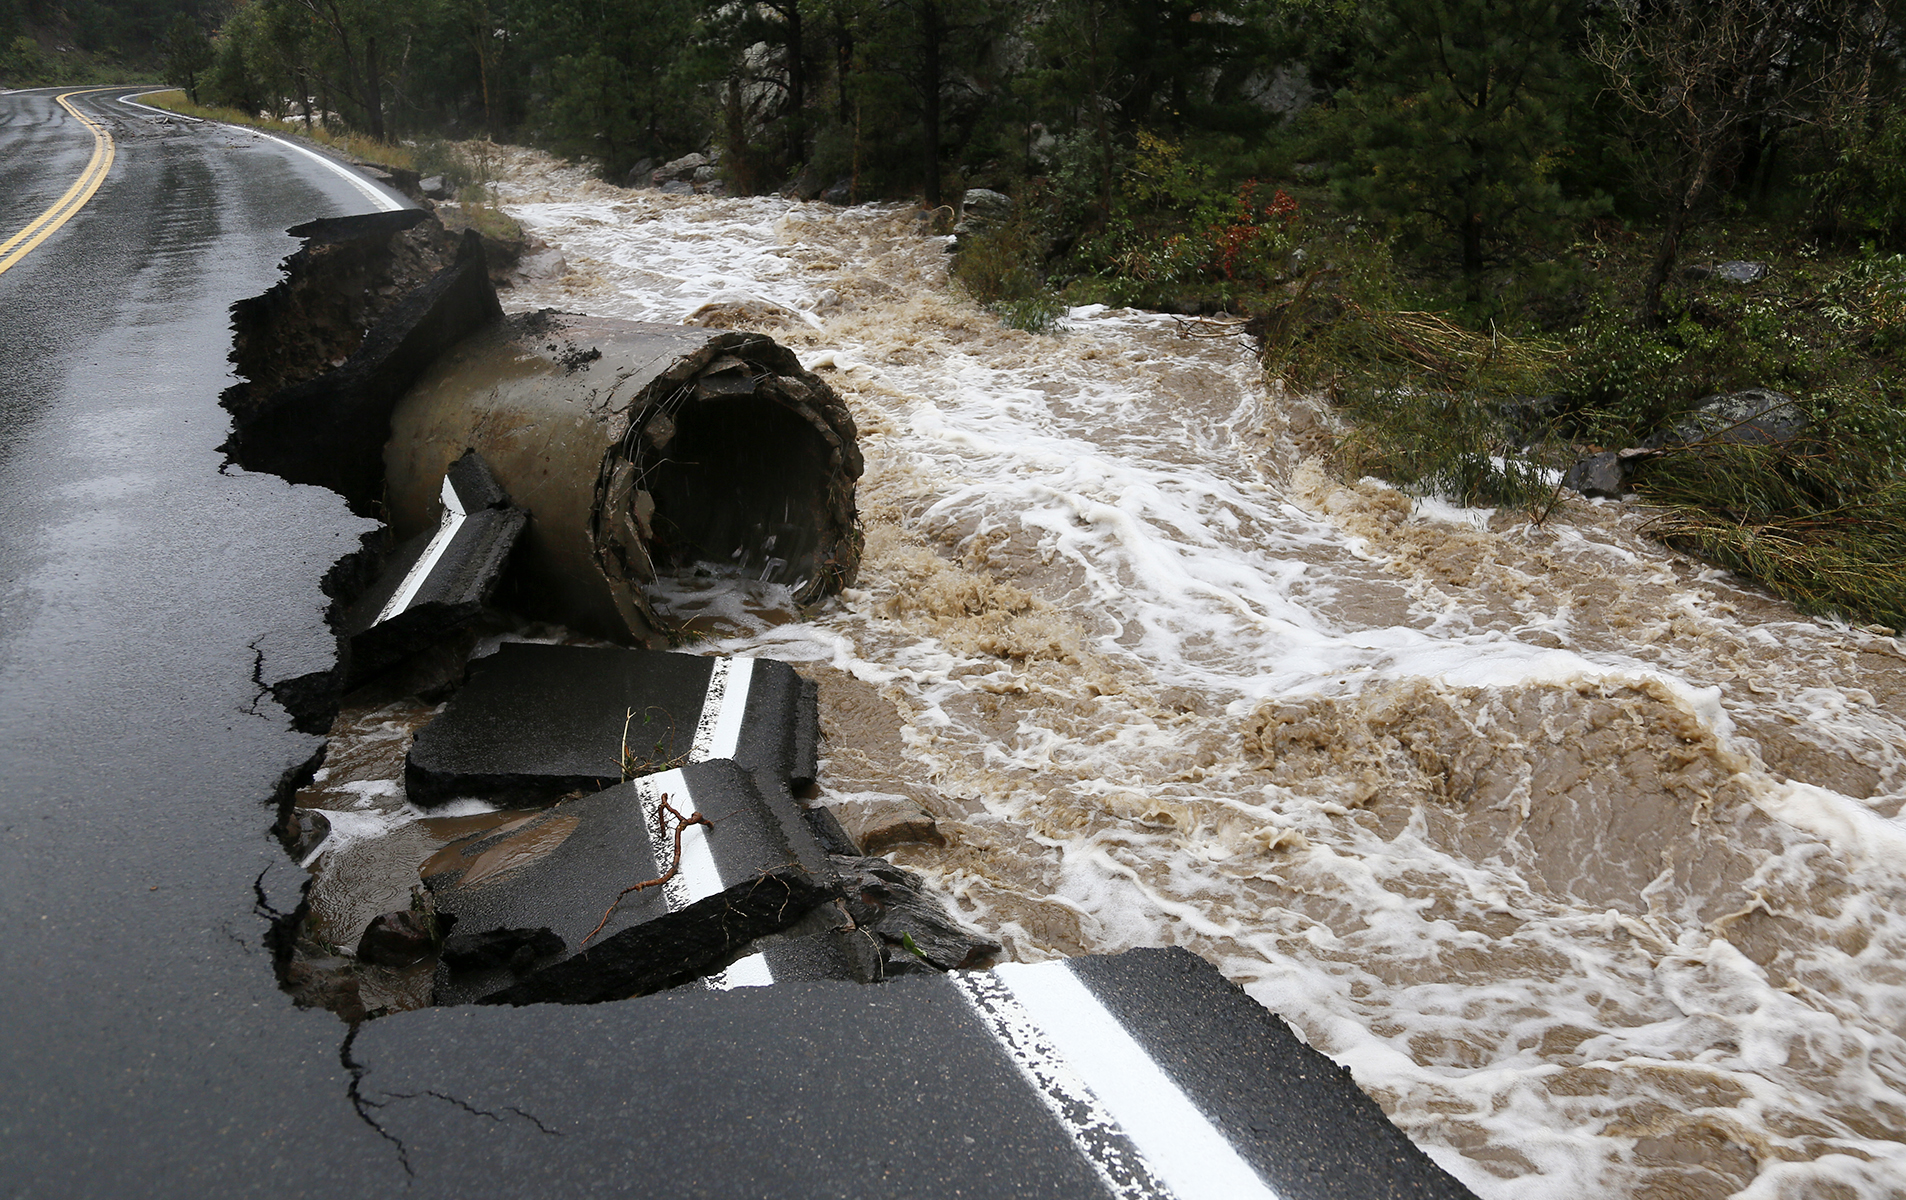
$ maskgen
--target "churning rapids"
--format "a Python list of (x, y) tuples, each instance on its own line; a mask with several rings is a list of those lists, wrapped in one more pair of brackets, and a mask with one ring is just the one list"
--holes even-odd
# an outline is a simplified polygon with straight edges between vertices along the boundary
[(910, 210), (626, 192), (528, 151), (489, 149), (504, 207), (566, 257), (569, 273), (505, 292), (505, 305), (677, 322), (710, 303), (741, 304), (854, 405), (869, 466), (859, 494), (868, 545), (858, 587), (806, 614), (776, 613), (771, 595), (702, 617), (703, 650), (762, 653), (795, 662), (823, 686), (824, 800), (902, 796), (931, 813), (947, 843), (893, 849), (1021, 960), (1176, 943), (1203, 954), (1337, 1061), (1437, 1160), (1486, 1198), (1906, 1196), (1906, 654), (1889, 633), (1807, 619), (1643, 539), (1641, 513), (1578, 502), (1537, 528), (1517, 514), (1464, 510), (1330, 477), (1318, 465), (1327, 418), (1309, 401), (1268, 389), (1241, 339), (1185, 337), (1172, 317), (1078, 309), (1058, 336), (1012, 332), (947, 288), (945, 244)]

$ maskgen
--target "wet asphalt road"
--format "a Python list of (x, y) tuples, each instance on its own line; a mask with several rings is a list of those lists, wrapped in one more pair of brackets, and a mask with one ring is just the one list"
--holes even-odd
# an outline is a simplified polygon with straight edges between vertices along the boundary
[[(267, 672), (328, 653), (316, 581), (364, 525), (332, 494), (260, 476), (221, 472), (230, 303), (269, 287), (295, 243), (281, 232), (290, 223), (369, 207), (346, 181), (264, 139), (219, 127), (170, 122), (97, 91), (75, 102), (106, 125), (117, 144), (114, 166), (90, 204), (0, 278), (0, 960), (0, 1185), (10, 1196), (242, 1190), (270, 1172), (314, 1172), (365, 1129), (343, 1098), (336, 1019), (293, 1009), (272, 982), (253, 882), (263, 876), (280, 903), (296, 903), (289, 864), (268, 835), (268, 799), (279, 776), (315, 751), (253, 682), (262, 652)], [(0, 96), (0, 231), (9, 236), (44, 210), (86, 166), (93, 138), (43, 91)]]

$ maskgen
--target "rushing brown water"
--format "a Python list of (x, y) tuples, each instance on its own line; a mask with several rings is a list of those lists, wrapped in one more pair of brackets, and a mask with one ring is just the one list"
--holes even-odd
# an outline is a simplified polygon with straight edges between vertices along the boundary
[[(1266, 389), (1243, 343), (1186, 337), (1172, 318), (1080, 309), (1058, 336), (1011, 332), (946, 288), (944, 246), (909, 211), (629, 193), (527, 151), (492, 150), (505, 207), (565, 254), (569, 273), (506, 293), (505, 305), (677, 321), (712, 303), (777, 336), (854, 403), (870, 468), (859, 495), (868, 547), (858, 588), (806, 615), (776, 607), (774, 595), (677, 597), (716, 650), (790, 659), (822, 682), (825, 798), (844, 805), (900, 798), (929, 812), (944, 842), (893, 848), (1021, 960), (1174, 943), (1199, 951), (1342, 1064), (1418, 1143), (1485, 1197), (1880, 1197), (1906, 1194), (1906, 654), (1891, 632), (1813, 620), (1642, 538), (1642, 512), (1578, 501), (1536, 527), (1517, 514), (1460, 509), (1325, 474), (1317, 458), (1329, 418), (1315, 403)], [(401, 743), (421, 711), (355, 713), (362, 747), (384, 746), (386, 771), (342, 765), (317, 786), (356, 811), (361, 838), (411, 839), (419, 862), (446, 834), (401, 804)], [(336, 900), (338, 934), (391, 904), (382, 896)]]

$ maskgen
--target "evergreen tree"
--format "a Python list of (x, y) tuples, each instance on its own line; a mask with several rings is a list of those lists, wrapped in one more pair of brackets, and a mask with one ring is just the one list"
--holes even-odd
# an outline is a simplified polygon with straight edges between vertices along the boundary
[(183, 85), (192, 103), (199, 103), (198, 86), (200, 78), (213, 64), (215, 56), (211, 42), (197, 22), (183, 12), (173, 18), (164, 39), (165, 67), (168, 78)]
[(1472, 298), (1480, 298), (1481, 276), (1494, 248), (1539, 235), (1583, 207), (1565, 198), (1555, 179), (1556, 160), (1566, 149), (1560, 101), (1574, 62), (1566, 43), (1574, 15), (1558, 0), (1378, 0), (1362, 10), (1369, 46), (1359, 59), (1354, 86), (1340, 97), (1336, 128), (1354, 151), (1334, 174), (1339, 194), (1348, 204), (1401, 220), (1405, 229), (1424, 230), (1453, 244)]

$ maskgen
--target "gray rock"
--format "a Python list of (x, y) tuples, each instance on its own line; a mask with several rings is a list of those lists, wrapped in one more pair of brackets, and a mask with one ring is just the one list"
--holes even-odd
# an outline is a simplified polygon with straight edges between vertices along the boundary
[(420, 189), (424, 195), (432, 199), (451, 199), (455, 192), (446, 182), (442, 175), (434, 175), (422, 179), (419, 184)]
[(667, 195), (695, 195), (695, 189), (691, 183), (681, 180), (670, 180), (660, 184), (660, 192)]
[(696, 168), (691, 174), (691, 182), (697, 185), (706, 185), (719, 181), (720, 177), (718, 168), (712, 164)]
[(1618, 499), (1624, 494), (1625, 476), (1624, 464), (1617, 452), (1610, 451), (1591, 455), (1578, 461), (1565, 472), (1562, 481), (1563, 485), (1585, 496)]
[(1771, 268), (1767, 263), (1761, 262), (1733, 260), (1721, 263), (1714, 268), (1714, 276), (1730, 282), (1745, 284), (1761, 281), (1771, 273)]
[(301, 863), (310, 857), (329, 835), (331, 828), (328, 817), (320, 810), (293, 807), (288, 810), (276, 829), (290, 857)]
[(853, 186), (851, 178), (843, 177), (825, 190), (820, 197), (825, 202), (839, 206), (845, 206), (852, 203), (853, 195)]
[(1549, 431), (1562, 409), (1561, 398), (1552, 394), (1535, 396), (1514, 396), (1497, 404), (1497, 412), (1515, 434), (1526, 442), (1539, 442)]
[(842, 902), (858, 928), (872, 933), (884, 944), (889, 974), (928, 964), (941, 971), (984, 967), (1002, 949), (998, 942), (963, 926), (927, 891), (922, 877), (880, 858), (830, 856), (842, 894)]
[(782, 186), (781, 193), (784, 197), (806, 201), (818, 200), (826, 186), (823, 177), (815, 173), (811, 166), (807, 166), (798, 174)]
[(653, 185), (652, 174), (656, 166), (652, 159), (645, 157), (636, 162), (625, 177), (625, 186), (632, 188), (639, 188)]
[(921, 842), (939, 845), (945, 844), (934, 818), (919, 804), (903, 796), (870, 794), (832, 800), (828, 805), (841, 827), (866, 854), (876, 855), (895, 845)]
[(697, 169), (710, 165), (710, 161), (706, 156), (699, 153), (692, 153), (666, 163), (653, 171), (651, 177), (653, 182), (660, 185), (672, 180), (685, 180), (692, 176)]
[(963, 223), (985, 222), (990, 223), (1007, 219), (1013, 211), (1014, 203), (1010, 197), (991, 189), (973, 188), (964, 193), (961, 206)]
[(547, 927), (531, 928), (502, 928), (464, 934), (453, 934), (446, 938), (441, 949), (441, 960), (453, 971), (464, 972), (508, 967), (516, 975), (525, 974), (541, 961), (562, 953), (568, 948), (562, 938)]
[(393, 967), (409, 966), (422, 961), (432, 953), (437, 943), (437, 921), (433, 914), (404, 910), (397, 910), (376, 916), (361, 936), (356, 952), (357, 959), (364, 962)]
[(1750, 388), (1738, 392), (1714, 395), (1704, 399), (1688, 417), (1679, 422), (1670, 430), (1647, 439), (1642, 445), (1651, 448), (1669, 447), (1699, 441), (1716, 441), (1729, 444), (1777, 444), (1791, 440), (1805, 432), (1810, 422), (1794, 397), (1772, 389)]
[(567, 273), (569, 269), (564, 258), (559, 250), (546, 244), (532, 243), (531, 249), (519, 258), (515, 270), (516, 275), (525, 280), (544, 280), (558, 278)]

